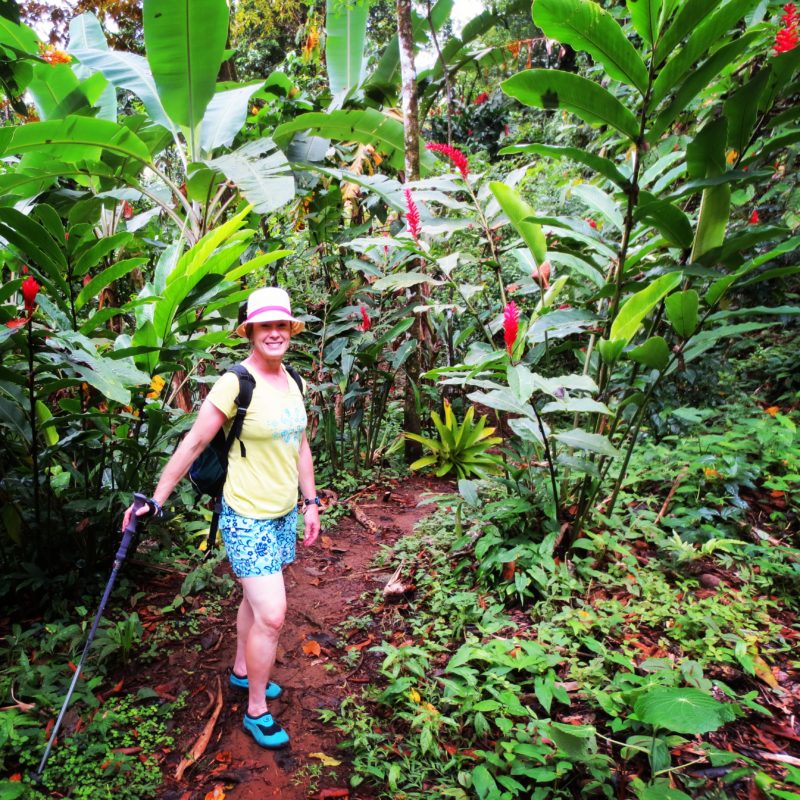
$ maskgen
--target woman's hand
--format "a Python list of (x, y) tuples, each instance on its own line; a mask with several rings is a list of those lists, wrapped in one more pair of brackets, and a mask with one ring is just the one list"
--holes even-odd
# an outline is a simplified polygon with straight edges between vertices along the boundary
[(315, 504), (311, 504), (304, 507), (302, 512), (304, 516), (304, 537), (303, 544), (307, 547), (312, 546), (317, 540), (320, 530), (319, 507)]
[(123, 532), (128, 526), (132, 513), (135, 508), (137, 517), (153, 517), (159, 519), (164, 518), (164, 512), (161, 504), (156, 501), (152, 498), (148, 498), (146, 502), (142, 503), (137, 509), (135, 503), (128, 507), (123, 514), (122, 527)]

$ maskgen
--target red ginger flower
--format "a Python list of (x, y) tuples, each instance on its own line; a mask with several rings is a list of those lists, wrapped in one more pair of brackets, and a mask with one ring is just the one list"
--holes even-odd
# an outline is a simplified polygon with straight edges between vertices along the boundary
[(405, 188), (404, 193), (407, 207), (406, 218), (409, 230), (416, 243), (419, 239), (421, 232), (420, 216), (412, 195), (411, 189)]
[(486, 92), (482, 92), (476, 96), (474, 100), (474, 105), (481, 105), (489, 100), (489, 94)]
[(363, 304), (360, 307), (360, 312), (362, 321), (359, 327), (360, 330), (365, 332), (371, 329), (371, 321), (366, 308)]
[(512, 349), (516, 340), (518, 332), (520, 311), (512, 300), (505, 306), (504, 311), (503, 325), (504, 333), (504, 339), (507, 351), (510, 357), (512, 354)]
[(787, 52), (795, 48), (800, 40), (800, 36), (798, 33), (798, 14), (794, 3), (787, 3), (783, 8), (785, 13), (781, 18), (782, 26), (777, 32), (774, 45), (773, 50), (776, 55)]
[(440, 153), (446, 156), (459, 171), (464, 179), (468, 179), (469, 167), (468, 158), (458, 149), (446, 144), (434, 143), (426, 143), (426, 150)]
[(32, 276), (28, 276), (23, 282), (21, 288), (24, 303), (26, 311), (30, 314), (33, 312), (36, 304), (36, 297), (41, 287), (38, 283)]
[(749, 223), (754, 225), (759, 223), (759, 215), (757, 210), (753, 210), (749, 218)]

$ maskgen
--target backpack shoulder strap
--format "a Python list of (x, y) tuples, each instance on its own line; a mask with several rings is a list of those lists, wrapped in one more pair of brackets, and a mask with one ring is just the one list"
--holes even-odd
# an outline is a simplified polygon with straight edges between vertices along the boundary
[(236, 399), (237, 410), (226, 441), (226, 452), (230, 450), (234, 439), (238, 439), (240, 444), (241, 456), (246, 458), (246, 448), (241, 439), (242, 427), (247, 410), (251, 401), (255, 384), (255, 380), (252, 375), (243, 364), (236, 364), (227, 371), (236, 373), (239, 383), (239, 392)]
[(301, 377), (297, 371), (292, 366), (288, 364), (283, 364), (286, 370), (290, 377), (294, 380), (297, 385), (302, 397), (305, 397), (303, 381)]

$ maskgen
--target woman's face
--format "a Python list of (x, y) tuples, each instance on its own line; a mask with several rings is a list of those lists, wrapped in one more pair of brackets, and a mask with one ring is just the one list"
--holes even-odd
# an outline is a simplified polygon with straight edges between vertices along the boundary
[(291, 335), (290, 322), (286, 321), (257, 322), (250, 326), (249, 336), (255, 353), (267, 360), (282, 359), (289, 346)]

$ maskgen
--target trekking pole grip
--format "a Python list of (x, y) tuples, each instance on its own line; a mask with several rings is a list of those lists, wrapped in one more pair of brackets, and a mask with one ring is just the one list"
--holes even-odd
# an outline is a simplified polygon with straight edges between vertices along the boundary
[(121, 542), (115, 558), (119, 562), (124, 561), (132, 538), (136, 530), (138, 518), (137, 513), (140, 508), (147, 505), (148, 498), (143, 494), (136, 492), (133, 497), (133, 508), (127, 525), (124, 530)]

